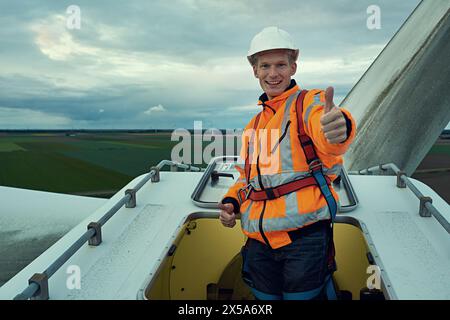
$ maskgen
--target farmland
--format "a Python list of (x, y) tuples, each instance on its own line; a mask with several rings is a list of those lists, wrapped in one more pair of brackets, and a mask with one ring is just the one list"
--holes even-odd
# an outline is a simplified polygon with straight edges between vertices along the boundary
[[(24, 133), (12, 132), (0, 134), (0, 185), (14, 187), (62, 193), (110, 197), (135, 177), (149, 171), (150, 167), (165, 159), (170, 159), (172, 149), (179, 141), (172, 141), (170, 132), (154, 133), (119, 132), (81, 132), (68, 134), (64, 132), (50, 132)], [(450, 177), (450, 140), (438, 140), (419, 166), (413, 177), (426, 183), (440, 194), (446, 201), (450, 202), (450, 189), (447, 185)], [(203, 141), (203, 150), (210, 142)], [(192, 158), (194, 153), (192, 149)]]
[[(149, 171), (150, 167), (157, 164), (162, 160), (171, 158), (171, 150), (179, 141), (171, 141), (171, 133), (137, 133), (117, 132), (93, 133), (85, 132), (73, 134), (59, 133), (3, 133), (0, 137), (0, 185), (37, 190), (74, 194), (98, 195), (108, 197), (124, 186), (135, 177)], [(202, 142), (204, 146), (211, 142)]]
[(170, 141), (170, 136), (164, 135), (141, 136), (122, 134), (78, 134), (70, 136), (61, 133), (44, 135), (34, 134), (25, 134), (3, 135), (0, 139), (0, 185), (46, 191), (76, 194), (87, 192), (112, 193), (121, 188), (136, 176), (146, 172), (150, 166), (157, 163), (164, 158), (170, 158), (171, 145), (175, 143)]

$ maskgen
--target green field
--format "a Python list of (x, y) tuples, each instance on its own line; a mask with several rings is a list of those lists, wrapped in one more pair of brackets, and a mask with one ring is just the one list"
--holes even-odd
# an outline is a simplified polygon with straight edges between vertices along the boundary
[[(46, 191), (76, 194), (102, 194), (110, 196), (125, 185), (135, 177), (149, 171), (150, 167), (156, 165), (162, 160), (171, 158), (171, 150), (179, 141), (171, 141), (169, 133), (119, 133), (80, 133), (70, 136), (63, 133), (15, 134), (3, 134), (0, 138), (0, 185)], [(207, 145), (211, 142), (204, 142), (203, 146)]]
[(157, 164), (161, 159), (170, 158), (171, 145), (170, 136), (140, 136), (124, 134), (78, 134), (74, 136), (68, 136), (62, 134), (34, 135), (17, 134), (13, 135), (3, 135), (0, 139), (0, 185), (30, 189), (64, 193), (107, 192), (113, 193), (124, 186), (135, 177), (148, 171), (151, 165)]
[[(171, 141), (170, 133), (136, 133), (114, 132), (112, 133), (79, 133), (70, 136), (63, 133), (41, 133), (33, 134), (25, 133), (21, 134), (3, 133), (0, 137), (0, 185), (30, 189), (63, 193), (111, 196), (135, 177), (149, 171), (150, 167), (156, 165), (162, 160), (171, 158), (171, 150), (179, 141)], [(450, 143), (445, 141), (437, 142), (430, 150), (429, 155), (442, 154), (450, 155)], [(204, 141), (202, 150), (212, 142)]]
[(19, 151), (24, 151), (26, 150), (15, 143), (10, 141), (0, 141), (0, 152), (4, 152)]

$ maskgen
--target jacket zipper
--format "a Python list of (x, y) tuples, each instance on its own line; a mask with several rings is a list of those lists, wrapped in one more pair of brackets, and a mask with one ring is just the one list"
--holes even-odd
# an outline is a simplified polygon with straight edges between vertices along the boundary
[(259, 230), (263, 239), (267, 246), (272, 249), (272, 248), (263, 230), (263, 218), (266, 206), (266, 200), (264, 200), (263, 208), (261, 214), (260, 213), (259, 226)]
[[(266, 200), (264, 200), (263, 208), (259, 219), (259, 230), (262, 237), (267, 246), (272, 249), (272, 248), (263, 230), (263, 221), (266, 205)], [(262, 180), (259, 165), (259, 154), (258, 154), (256, 166), (257, 168), (258, 179), (261, 190), (264, 190), (264, 185), (263, 187)], [(281, 141), (285, 136), (287, 132), (287, 130), (290, 125), (291, 122), (290, 119), (286, 125), (285, 130), (283, 134), (280, 138), (278, 142), (278, 144), (282, 142)], [(275, 115), (275, 110), (268, 106), (263, 103), (264, 108), (266, 106), (270, 108)]]
[(259, 166), (259, 154), (258, 154), (256, 166), (257, 170), (258, 178), (259, 185), (261, 190), (265, 190), (264, 186), (263, 186), (261, 174)]
[(279, 140), (272, 150), (271, 153), (272, 154), (274, 153), (276, 149), (280, 144), (285, 137), (287, 133), (287, 131), (291, 123), (291, 119), (290, 121), (289, 119), (286, 125), (283, 133)]
[[(259, 167), (259, 155), (258, 153), (257, 159), (257, 163), (256, 163), (258, 179), (261, 189), (264, 190), (262, 183), (261, 175)], [(267, 105), (263, 102), (263, 108), (267, 107), (268, 108), (275, 114), (276, 113), (274, 109)], [(251, 165), (250, 163), (249, 178), (250, 180), (251, 172)], [(249, 153), (249, 145), (247, 145), (247, 156)], [(255, 130), (258, 130), (256, 127)], [(265, 127), (264, 125), (263, 130)], [(267, 123), (266, 124), (267, 126)]]
[[(259, 219), (259, 230), (264, 241), (267, 245), (268, 246), (272, 249), (272, 248), (263, 230), (263, 219), (266, 206), (266, 200), (264, 200), (263, 208)], [(264, 190), (264, 187), (262, 181), (261, 174), (259, 166), (259, 158), (260, 154), (258, 154), (256, 166), (257, 169), (258, 179), (261, 190)], [(271, 108), (268, 106), (271, 110), (275, 115), (275, 111)], [(265, 127), (266, 126), (262, 127), (265, 128)]]

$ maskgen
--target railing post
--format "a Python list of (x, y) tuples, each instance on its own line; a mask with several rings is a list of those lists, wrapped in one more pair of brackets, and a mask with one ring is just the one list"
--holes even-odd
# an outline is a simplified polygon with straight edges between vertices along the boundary
[(407, 174), (404, 173), (406, 172), (400, 171), (398, 172), (397, 173), (397, 184), (396, 184), (398, 188), (406, 188), (406, 183), (403, 181), (402, 176)]
[(421, 217), (431, 217), (432, 215), (430, 211), (430, 210), (427, 209), (426, 204), (428, 201), (431, 205), (432, 201), (431, 197), (422, 196), (422, 197), (418, 198), (420, 199), (420, 203), (419, 214)]
[(127, 189), (125, 192), (126, 195), (130, 195), (131, 197), (130, 199), (125, 205), (126, 208), (135, 208), (136, 206), (136, 190), (134, 189)]
[(151, 178), (151, 182), (159, 182), (160, 180), (160, 169), (158, 167), (154, 166), (152, 167), (151, 167), (150, 171), (154, 170), (155, 172), (155, 173)]
[(46, 274), (44, 273), (36, 273), (28, 280), (29, 284), (34, 283), (38, 285), (39, 287), (38, 291), (30, 298), (33, 300), (48, 300), (49, 298), (48, 282), (48, 278)]
[(93, 236), (88, 240), (88, 244), (92, 246), (96, 246), (100, 245), (102, 241), (101, 224), (97, 222), (92, 222), (88, 224), (87, 229), (94, 229), (95, 232)]

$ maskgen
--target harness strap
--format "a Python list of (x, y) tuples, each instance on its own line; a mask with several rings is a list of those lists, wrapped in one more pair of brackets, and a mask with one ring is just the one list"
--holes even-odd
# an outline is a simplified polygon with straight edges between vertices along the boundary
[(310, 165), (313, 163), (318, 161), (320, 164), (320, 161), (316, 154), (313, 143), (310, 137), (306, 133), (304, 126), (303, 117), (303, 106), (304, 98), (308, 91), (303, 89), (297, 97), (296, 104), (297, 121), (298, 133), (298, 137), (306, 158), (307, 164)]
[(303, 121), (303, 104), (304, 98), (308, 91), (302, 89), (296, 100), (296, 107), (298, 131), (298, 137), (311, 173), (311, 176), (271, 188), (256, 191), (251, 189), (250, 180), (250, 175), (253, 152), (250, 152), (250, 145), (253, 145), (256, 130), (261, 115), (261, 111), (256, 117), (253, 130), (247, 149), (247, 154), (245, 162), (245, 173), (247, 182), (247, 186), (238, 191), (239, 198), (244, 200), (248, 198), (255, 201), (271, 200), (301, 189), (308, 186), (317, 185), (320, 189), (327, 203), (331, 216), (332, 222), (334, 222), (337, 210), (337, 204), (332, 194), (329, 186), (331, 183), (330, 179), (323, 174), (322, 168), (322, 164), (314, 149), (314, 145), (310, 137), (306, 133)]
[[(312, 176), (308, 177), (297, 180), (281, 185), (271, 188), (267, 188), (263, 190), (257, 191), (251, 189), (251, 190), (247, 198), (248, 198), (254, 201), (271, 200), (278, 198), (285, 195), (296, 191), (309, 186), (317, 185), (316, 179)], [(328, 177), (325, 177), (327, 183), (331, 183)]]
[(250, 175), (252, 160), (253, 152), (250, 152), (250, 146), (253, 146), (256, 131), (260, 118), (262, 112), (261, 112), (256, 116), (253, 129), (250, 140), (247, 146), (247, 155), (245, 161), (245, 173), (247, 184), (247, 186), (250, 182)]
[(313, 176), (313, 177), (316, 181), (320, 189), (322, 194), (324, 197), (326, 201), (331, 215), (332, 223), (334, 222), (337, 211), (337, 205), (336, 201), (331, 192), (329, 185), (329, 181), (328, 177), (325, 177), (321, 169), (312, 172)]
[(298, 130), (298, 136), (300, 143), (303, 150), (312, 175), (321, 191), (326, 201), (331, 215), (332, 222), (333, 224), (337, 211), (337, 205), (336, 201), (333, 196), (329, 187), (330, 181), (323, 173), (322, 168), (322, 164), (320, 160), (315, 151), (313, 143), (310, 137), (306, 133), (304, 126), (303, 119), (303, 101), (307, 91), (303, 89), (297, 98), (296, 105), (297, 118)]

